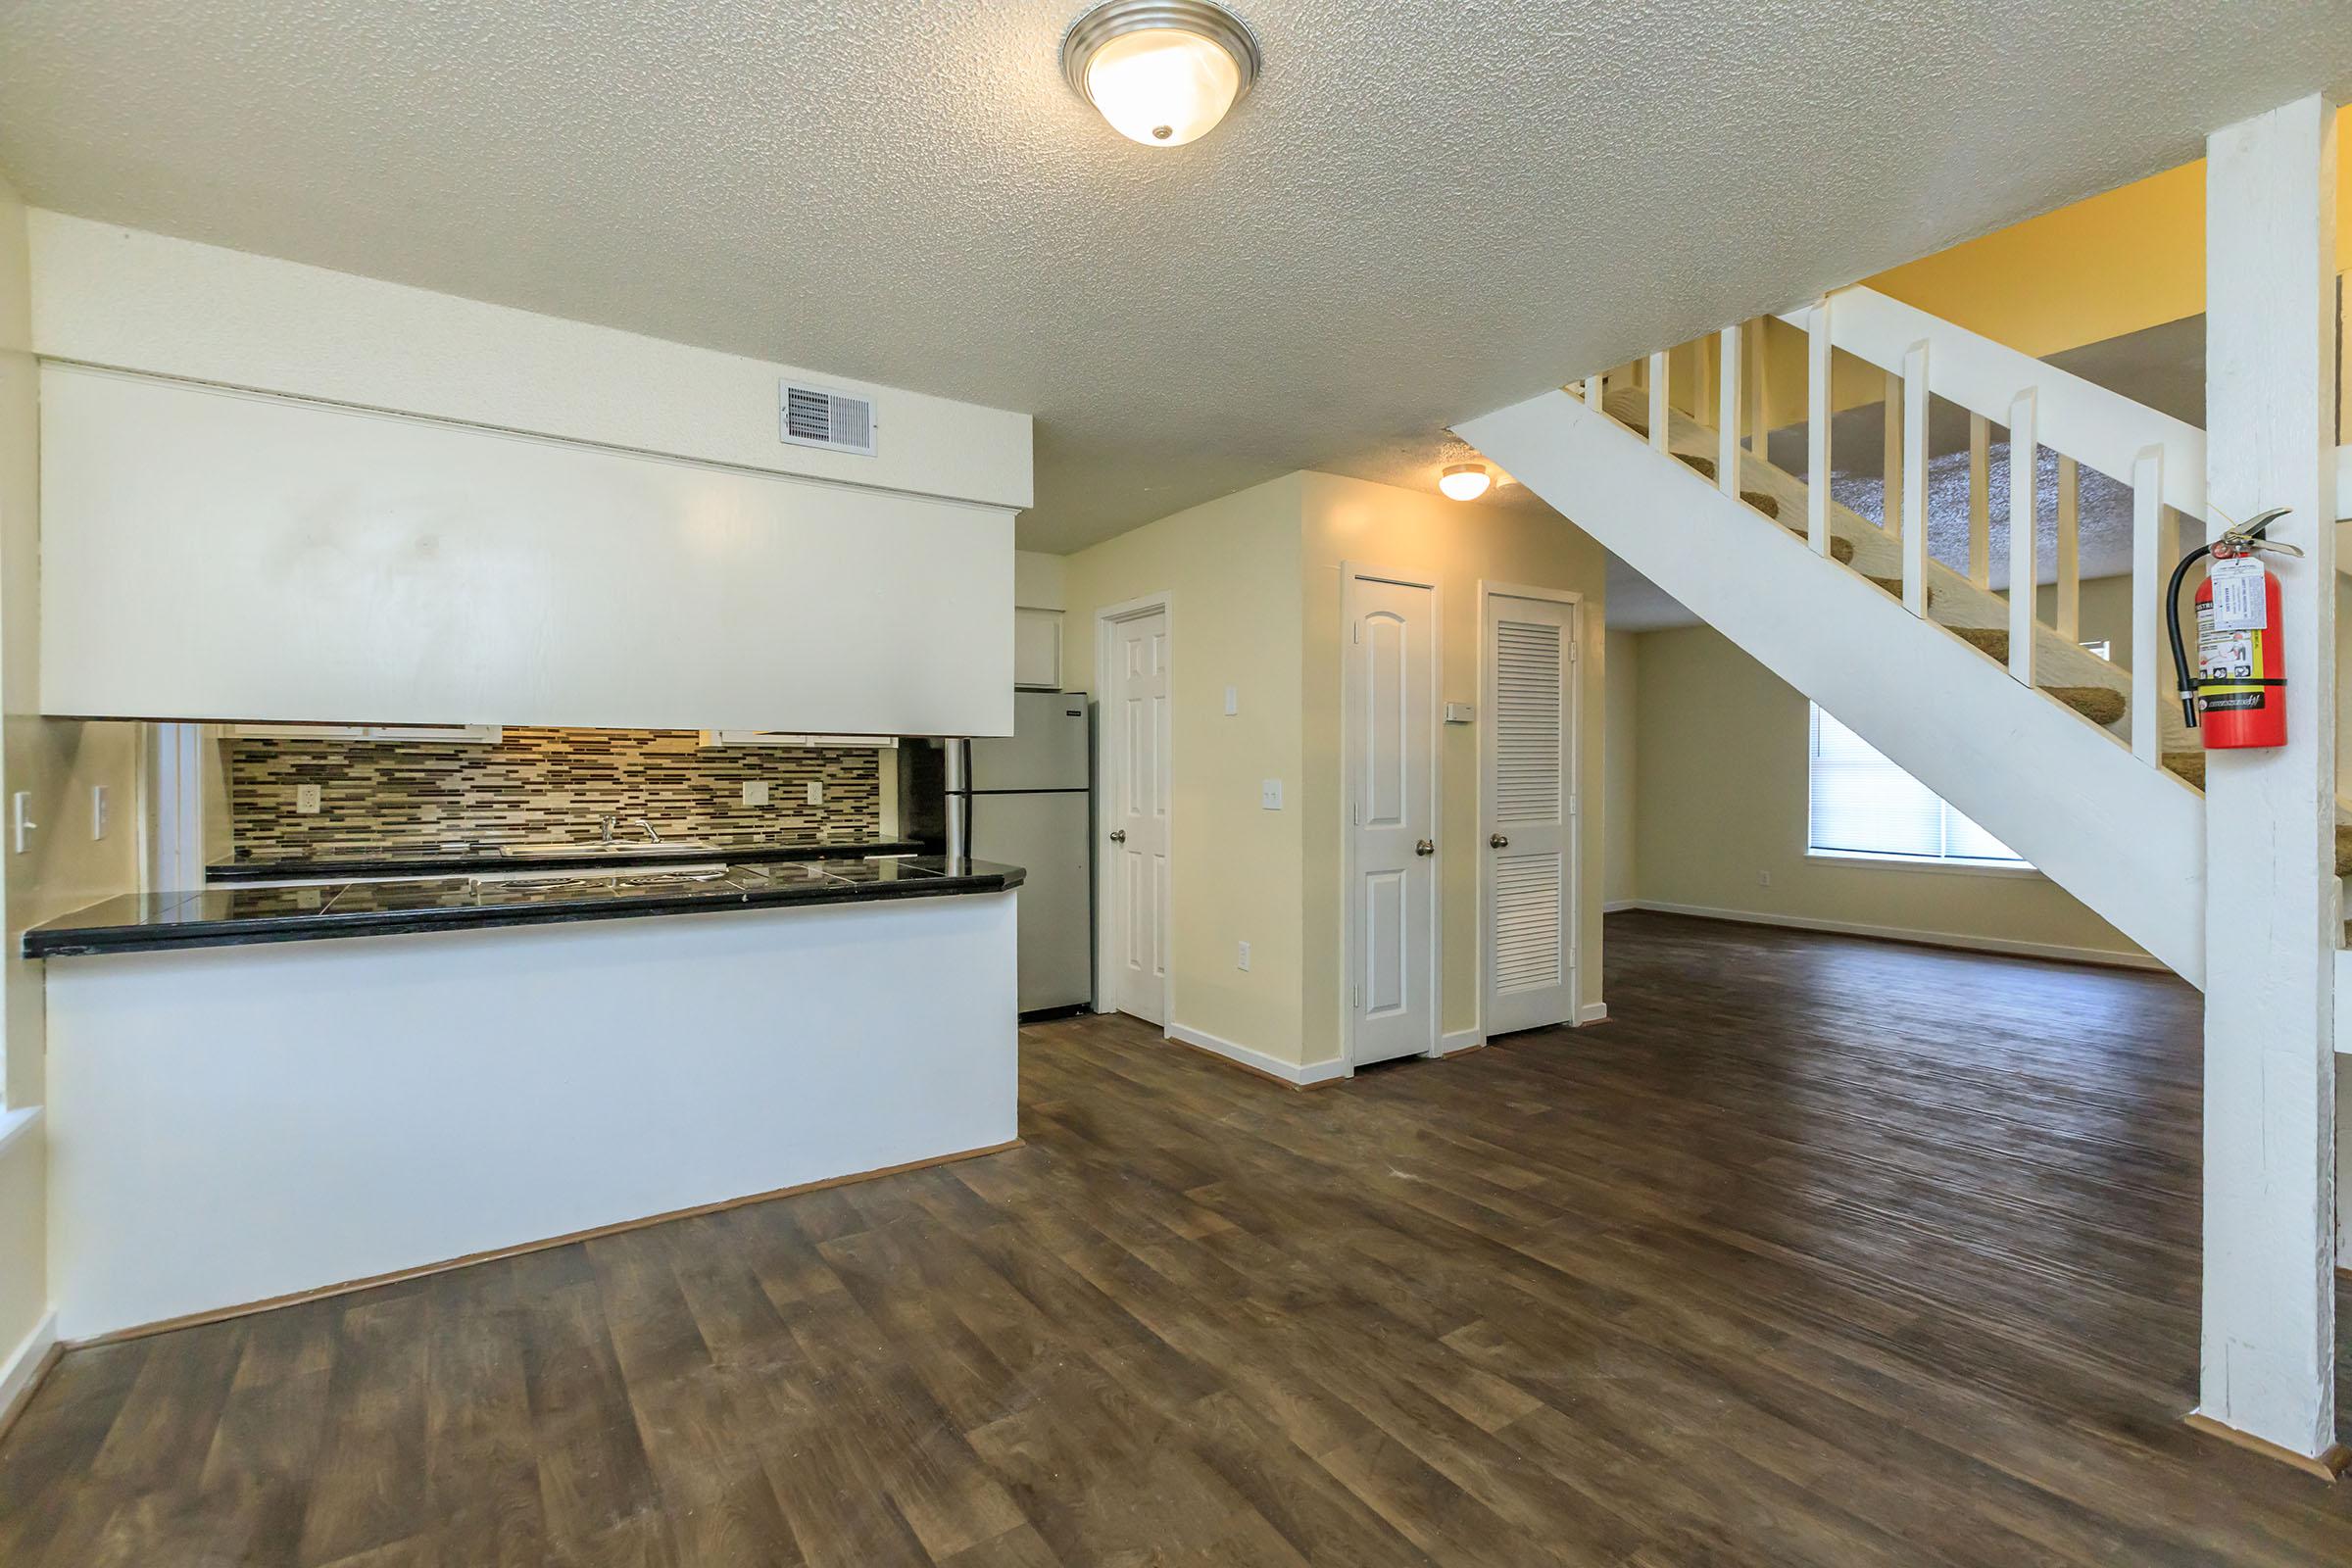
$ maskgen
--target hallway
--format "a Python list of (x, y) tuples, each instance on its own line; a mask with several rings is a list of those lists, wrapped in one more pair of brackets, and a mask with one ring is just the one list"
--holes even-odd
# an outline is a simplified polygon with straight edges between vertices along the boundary
[(2198, 999), (2176, 979), (1639, 913), (1607, 924), (1607, 1025), (1520, 1036), (1444, 1063), (1409, 1061), (1311, 1095), (1274, 1087), (1110, 1016), (1024, 1030), (1021, 1149), (990, 1157), (707, 1215), (247, 1318), (69, 1354), (0, 1448), (0, 1559), (13, 1565), (815, 1564), (1458, 1564), (2305, 1565), (2352, 1558), (2352, 1488), (2331, 1488), (2185, 1430), (2196, 1361)]

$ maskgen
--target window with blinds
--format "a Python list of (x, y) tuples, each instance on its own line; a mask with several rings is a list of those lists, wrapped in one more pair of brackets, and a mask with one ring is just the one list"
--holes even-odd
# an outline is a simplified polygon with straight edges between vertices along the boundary
[(1816, 705), (1811, 710), (1808, 850), (1813, 853), (1965, 865), (2024, 867), (2029, 863), (1931, 791)]

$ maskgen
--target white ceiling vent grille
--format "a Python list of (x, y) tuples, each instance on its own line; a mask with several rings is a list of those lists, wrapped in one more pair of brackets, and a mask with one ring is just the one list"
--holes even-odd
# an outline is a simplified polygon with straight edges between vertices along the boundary
[(815, 387), (785, 382), (781, 387), (782, 438), (783, 442), (867, 456), (875, 455), (875, 424), (872, 400)]

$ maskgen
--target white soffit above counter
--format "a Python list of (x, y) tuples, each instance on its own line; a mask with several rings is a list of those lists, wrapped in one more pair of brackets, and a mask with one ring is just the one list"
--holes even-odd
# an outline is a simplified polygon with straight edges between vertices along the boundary
[[(47, 358), (413, 415), (737, 466), (1014, 509), (1033, 503), (1031, 416), (964, 403), (35, 209), (29, 213), (34, 351)], [(778, 385), (786, 379), (875, 399), (879, 454), (866, 458), (789, 444), (778, 439)]]

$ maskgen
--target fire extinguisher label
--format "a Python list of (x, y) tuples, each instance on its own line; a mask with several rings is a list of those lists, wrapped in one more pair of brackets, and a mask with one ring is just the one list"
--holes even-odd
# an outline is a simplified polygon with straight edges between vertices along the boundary
[(2266, 571), (2259, 558), (2250, 555), (2213, 560), (2208, 573), (2212, 591), (2212, 625), (2216, 631), (2230, 632), (2267, 630)]
[(2214, 604), (2200, 604), (2196, 611), (2198, 625), (2197, 647), (2201, 691), (2198, 698), (2201, 710), (2208, 712), (2261, 710), (2266, 705), (2266, 687), (2260, 684), (2232, 687), (2229, 683), (2233, 680), (2260, 682), (2265, 678), (2264, 632), (2256, 629), (2224, 629), (2216, 625), (2218, 618)]

